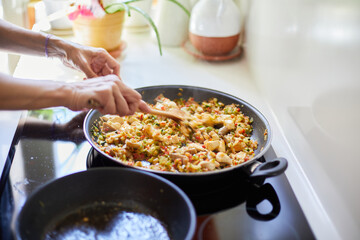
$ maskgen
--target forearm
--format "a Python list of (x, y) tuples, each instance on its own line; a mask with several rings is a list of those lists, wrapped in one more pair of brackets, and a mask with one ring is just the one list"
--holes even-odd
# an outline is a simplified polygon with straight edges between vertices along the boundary
[[(17, 26), (13, 24), (0, 19), (0, 49), (3, 50), (14, 53), (41, 56), (45, 56), (46, 38), (47, 34), (36, 32), (26, 29)], [(67, 51), (71, 51), (73, 44), (56, 36), (52, 36), (48, 41), (47, 45), (47, 49), (50, 57), (66, 57)]]
[(72, 101), (71, 96), (71, 89), (66, 83), (60, 82), (39, 80), (35, 80), (14, 78), (10, 76), (4, 74), (0, 74), (0, 109), (5, 110), (35, 109), (57, 106), (69, 106), (71, 101)]

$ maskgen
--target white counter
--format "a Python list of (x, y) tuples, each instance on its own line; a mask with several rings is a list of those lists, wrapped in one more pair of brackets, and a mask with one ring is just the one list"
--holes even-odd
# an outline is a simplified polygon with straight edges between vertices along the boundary
[[(286, 158), (290, 162), (286, 174), (317, 238), (322, 239), (330, 239), (347, 238), (359, 234), (356, 225), (356, 214), (352, 214), (345, 205), (344, 199), (336, 197), (330, 200), (331, 204), (324, 204), (327, 200), (322, 193), (318, 194), (318, 183), (322, 186), (324, 191), (330, 189), (331, 194), (337, 193), (339, 189), (333, 188), (329, 179), (322, 171), (314, 172), (321, 169), (316, 155), (306, 155), (307, 159), (302, 159), (302, 155), (297, 153), (302, 149), (308, 151), (307, 141), (299, 131), (299, 127), (294, 125), (293, 120), (284, 123), (283, 115), (292, 116), (296, 119), (302, 117), (299, 110), (308, 111), (302, 104), (293, 105), (289, 97), (283, 100), (282, 105), (299, 108), (289, 108), (289, 112), (285, 113), (276, 106), (277, 102), (269, 101), (268, 95), (263, 95), (262, 92), (268, 93), (273, 90), (279, 95), (278, 86), (270, 83), (265, 84), (255, 78), (250, 74), (246, 56), (228, 62), (207, 62), (197, 59), (187, 54), (182, 48), (163, 48), (163, 56), (159, 56), (156, 43), (150, 39), (148, 33), (129, 34), (125, 32), (124, 37), (128, 46), (121, 61), (121, 76), (128, 85), (134, 88), (153, 85), (178, 84), (200, 86), (220, 90), (236, 96), (248, 102), (260, 110), (268, 119), (272, 127), (274, 137), (272, 145), (277, 154)], [(80, 73), (65, 67), (57, 60), (24, 56), (20, 60), (14, 76), (38, 79), (49, 79), (65, 81), (81, 81), (84, 75)], [(9, 146), (9, 139), (2, 139), (1, 146)], [(343, 221), (348, 220), (354, 222), (346, 222), (346, 226), (333, 217), (340, 217)], [(290, 128), (294, 131), (295, 135), (288, 135)], [(317, 177), (315, 182), (309, 182), (314, 179), (314, 173)], [(332, 209), (333, 205), (337, 203), (337, 209)], [(267, 87), (266, 92), (262, 87)], [(259, 88), (257, 84), (262, 84)]]

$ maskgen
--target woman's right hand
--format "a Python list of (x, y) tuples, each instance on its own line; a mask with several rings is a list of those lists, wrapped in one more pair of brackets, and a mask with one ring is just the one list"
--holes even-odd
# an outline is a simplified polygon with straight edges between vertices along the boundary
[(68, 83), (72, 90), (69, 102), (66, 106), (70, 109), (76, 111), (91, 108), (95, 108), (104, 114), (117, 114), (121, 116), (128, 115), (132, 115), (138, 108), (146, 112), (148, 111), (146, 104), (143, 104), (141, 95), (136, 91), (126, 86), (118, 76), (114, 75), (106, 75), (108, 76), (98, 77), (79, 82), (72, 83)]

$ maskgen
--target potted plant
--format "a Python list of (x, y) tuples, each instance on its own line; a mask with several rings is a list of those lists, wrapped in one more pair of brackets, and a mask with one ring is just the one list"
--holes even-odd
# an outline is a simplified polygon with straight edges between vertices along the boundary
[[(74, 34), (78, 41), (82, 44), (91, 46), (104, 48), (110, 52), (118, 50), (121, 45), (121, 38), (125, 15), (131, 16), (131, 11), (135, 11), (141, 14), (149, 23), (156, 35), (160, 55), (162, 55), (162, 51), (160, 38), (158, 30), (151, 17), (146, 12), (139, 8), (131, 5), (132, 2), (143, 1), (141, 0), (91, 0), (91, 2), (81, 1), (81, 4), (78, 3), (77, 10), (69, 14), (69, 18), (73, 21), (73, 26)], [(189, 17), (191, 13), (181, 4), (176, 0), (167, 0), (177, 5), (186, 12)]]

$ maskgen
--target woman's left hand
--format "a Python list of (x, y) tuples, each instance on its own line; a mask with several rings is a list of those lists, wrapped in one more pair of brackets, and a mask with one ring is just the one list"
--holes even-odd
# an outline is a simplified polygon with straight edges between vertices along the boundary
[(62, 58), (63, 63), (67, 66), (80, 70), (85, 73), (87, 78), (92, 78), (101, 76), (105, 76), (110, 74), (114, 74), (118, 76), (120, 75), (120, 65), (117, 60), (112, 57), (105, 49), (99, 48), (90, 47), (77, 44), (74, 43), (70, 49), (66, 52), (66, 56)]

